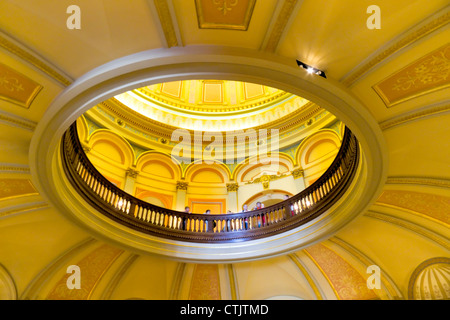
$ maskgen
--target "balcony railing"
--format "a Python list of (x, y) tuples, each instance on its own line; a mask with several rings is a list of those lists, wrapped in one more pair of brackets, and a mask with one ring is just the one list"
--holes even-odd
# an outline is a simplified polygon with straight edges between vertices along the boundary
[(359, 145), (355, 136), (346, 128), (340, 149), (334, 161), (323, 175), (310, 186), (296, 195), (286, 200), (271, 206), (261, 209), (244, 213), (224, 214), (217, 215), (211, 214), (189, 214), (164, 208), (150, 204), (131, 195), (120, 189), (106, 179), (92, 164), (87, 157), (79, 140), (75, 122), (64, 134), (62, 140), (62, 156), (64, 170), (72, 185), (83, 197), (90, 204), (103, 214), (120, 223), (136, 230), (152, 235), (181, 241), (213, 243), (251, 240), (276, 235), (297, 227), (310, 221), (325, 212), (344, 194), (356, 172), (359, 156)]

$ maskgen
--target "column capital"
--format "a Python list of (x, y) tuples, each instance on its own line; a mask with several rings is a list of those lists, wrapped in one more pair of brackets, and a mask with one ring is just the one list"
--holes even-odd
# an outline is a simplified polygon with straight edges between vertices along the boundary
[(178, 190), (187, 190), (188, 184), (188, 182), (181, 181), (177, 181), (176, 188)]
[(304, 170), (301, 168), (297, 168), (299, 169), (296, 169), (292, 171), (291, 172), (294, 179), (296, 179), (302, 177), (304, 174)]
[(131, 168), (130, 167), (127, 171), (126, 169), (126, 176), (128, 176), (132, 178), (136, 178), (139, 173), (139, 171), (137, 171)]
[(234, 192), (238, 191), (239, 186), (238, 183), (227, 183), (226, 185), (228, 193), (229, 192), (231, 191), (231, 192), (235, 191)]

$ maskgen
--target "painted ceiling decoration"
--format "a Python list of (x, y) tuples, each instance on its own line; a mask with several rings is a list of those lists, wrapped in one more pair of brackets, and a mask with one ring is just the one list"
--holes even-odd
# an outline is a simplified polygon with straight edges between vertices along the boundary
[(195, 0), (198, 21), (199, 29), (218, 29), (241, 30), (247, 30), (249, 26), (256, 0)]
[(430, 92), (447, 88), (450, 86), (450, 44), (446, 44), (438, 49), (426, 55), (403, 68), (374, 86), (373, 88), (381, 98), (388, 108), (415, 97), (420, 96)]
[(409, 298), (413, 300), (450, 300), (450, 258), (444, 257), (438, 257), (429, 259), (421, 263), (414, 271), (410, 279), (408, 291)]
[(0, 99), (6, 100), (21, 106), (25, 108), (29, 108), (32, 102), (36, 96), (42, 88), (42, 86), (31, 79), (23, 75), (4, 64), (0, 63)]

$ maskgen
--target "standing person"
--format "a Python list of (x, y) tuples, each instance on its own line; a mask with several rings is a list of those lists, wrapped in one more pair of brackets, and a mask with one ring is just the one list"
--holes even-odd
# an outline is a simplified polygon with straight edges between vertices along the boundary
[[(203, 221), (205, 222), (204, 227), (205, 225), (205, 229), (204, 232), (207, 232), (208, 228), (208, 220)], [(211, 213), (210, 209), (207, 209), (205, 212), (205, 214), (209, 214)], [(214, 224), (213, 228), (215, 228), (216, 224), (215, 226), (215, 221)]]
[(262, 208), (261, 204), (262, 203), (258, 201), (256, 204), (256, 205), (253, 209), (253, 210), (257, 210)]
[[(248, 230), (248, 217), (245, 217), (244, 222), (245, 231), (246, 230)], [(248, 205), (246, 204), (244, 204), (242, 208), (242, 213), (248, 212)]]
[[(187, 230), (188, 228), (188, 221), (186, 217), (184, 215), (183, 220), (183, 224), (184, 230)], [(185, 210), (184, 213), (190, 214), (190, 208), (189, 206), (185, 206)]]

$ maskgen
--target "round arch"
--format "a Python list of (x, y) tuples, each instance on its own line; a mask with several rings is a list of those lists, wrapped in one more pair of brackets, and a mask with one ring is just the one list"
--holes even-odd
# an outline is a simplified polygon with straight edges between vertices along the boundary
[[(144, 51), (117, 59), (96, 68), (80, 77), (62, 92), (49, 106), (36, 127), (30, 144), (29, 163), (34, 185), (58, 211), (77, 222), (90, 232), (104, 239), (138, 252), (168, 256), (183, 261), (199, 261), (213, 263), (254, 260), (295, 251), (327, 238), (339, 230), (374, 203), (381, 191), (387, 175), (388, 162), (386, 142), (377, 121), (372, 116), (368, 107), (353, 95), (350, 90), (331, 78), (326, 79), (306, 72), (297, 66), (295, 58), (283, 57), (257, 50), (216, 46), (185, 46)], [(313, 102), (332, 113), (350, 128), (359, 141), (362, 152), (356, 176), (348, 190), (329, 212), (297, 229), (293, 229), (279, 237), (275, 237), (249, 241), (244, 243), (210, 246), (206, 244), (181, 243), (135, 232), (113, 221), (105, 220), (95, 208), (82, 201), (81, 197), (68, 183), (62, 167), (60, 148), (61, 137), (73, 122), (90, 108), (118, 94), (137, 88), (157, 83), (191, 79), (219, 79), (257, 83), (287, 91)]]
[[(262, 170), (265, 168), (278, 171), (289, 172), (294, 169), (294, 164), (291, 157), (289, 155), (282, 153), (278, 153), (274, 156), (268, 156), (260, 159), (256, 157), (248, 159), (238, 164), (233, 172), (233, 177), (236, 182), (241, 182), (245, 181), (245, 176), (252, 170), (259, 168)], [(266, 161), (271, 163), (266, 164), (265, 165)]]
[(136, 161), (136, 170), (140, 172), (145, 172), (145, 168), (153, 162), (159, 165), (167, 170), (170, 174), (172, 180), (176, 181), (180, 179), (182, 175), (182, 170), (180, 165), (178, 161), (173, 157), (165, 153), (153, 150), (144, 152), (140, 155)]
[(216, 160), (212, 163), (205, 163), (201, 160), (195, 160), (186, 167), (184, 173), (184, 179), (187, 181), (191, 181), (193, 176), (200, 170), (204, 170), (207, 169), (217, 171), (222, 178), (223, 183), (229, 182), (231, 179), (231, 172), (229, 168), (225, 164), (221, 162)]
[[(88, 147), (92, 150), (96, 150), (96, 146), (103, 144), (110, 146), (112, 150), (116, 152), (120, 160), (118, 161), (122, 166), (127, 168), (131, 166), (134, 161), (135, 155), (133, 150), (130, 144), (124, 139), (119, 135), (110, 130), (106, 129), (98, 129), (89, 136), (87, 143)], [(110, 158), (109, 154), (101, 154), (104, 156)]]
[(321, 143), (328, 142), (335, 145), (337, 151), (340, 146), (342, 137), (337, 134), (336, 131), (329, 129), (321, 129), (304, 139), (297, 148), (295, 154), (295, 163), (300, 166), (303, 167), (310, 162), (310, 156), (312, 151), (316, 147)]

